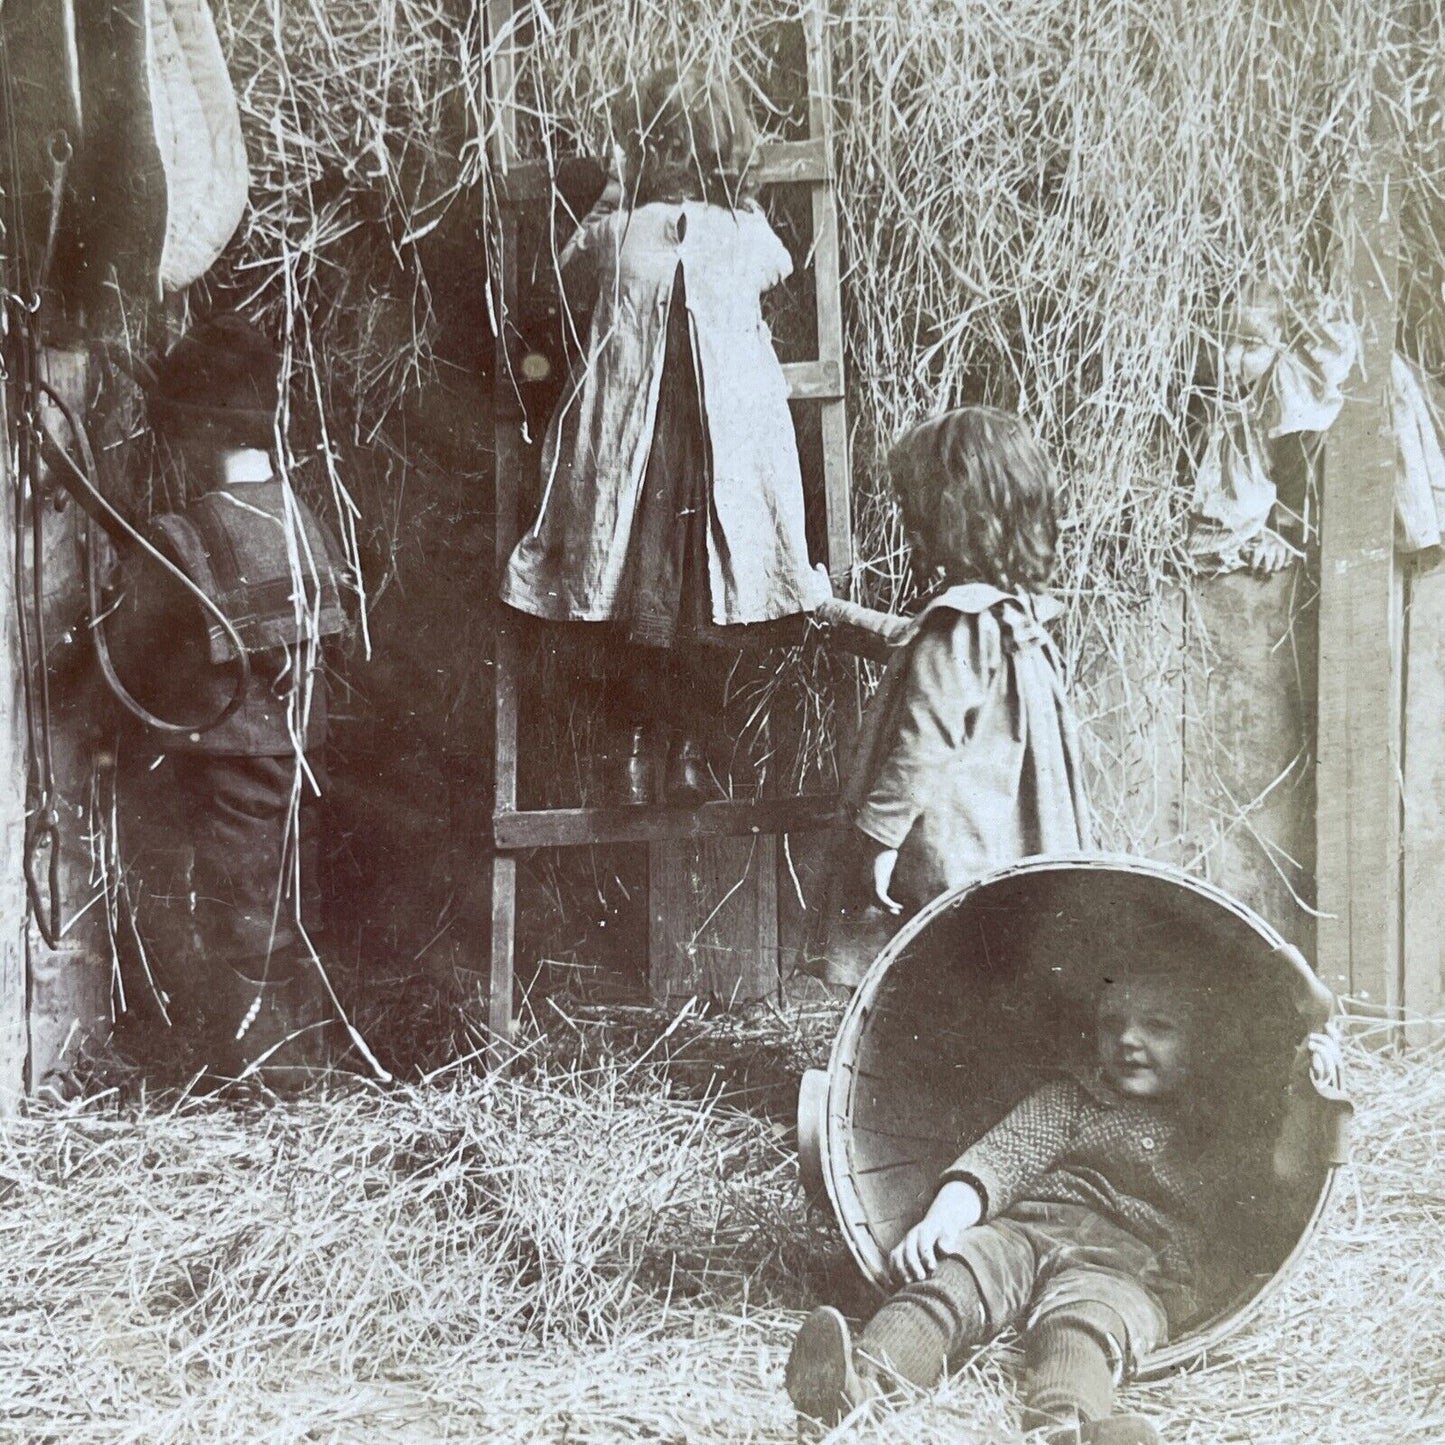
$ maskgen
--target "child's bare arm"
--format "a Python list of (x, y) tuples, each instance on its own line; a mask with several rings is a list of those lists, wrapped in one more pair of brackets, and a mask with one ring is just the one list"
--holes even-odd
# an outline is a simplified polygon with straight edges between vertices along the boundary
[(918, 1281), (928, 1277), (937, 1267), (940, 1258), (957, 1251), (962, 1235), (981, 1221), (985, 1203), (976, 1188), (965, 1180), (949, 1180), (941, 1186), (923, 1219), (913, 1227), (889, 1256), (889, 1268), (899, 1282)]

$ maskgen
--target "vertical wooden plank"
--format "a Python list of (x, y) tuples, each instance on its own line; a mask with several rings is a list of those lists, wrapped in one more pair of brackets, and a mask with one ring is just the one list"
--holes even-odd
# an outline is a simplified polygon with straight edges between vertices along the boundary
[(1311, 959), (1315, 951), (1315, 921), (1310, 911), (1315, 871), (1314, 778), (1308, 763), (1314, 731), (1315, 668), (1313, 607), (1304, 600), (1313, 590), (1297, 566), (1263, 579), (1244, 572), (1201, 580), (1191, 591), (1183, 745), (1186, 865), (1202, 858), (1207, 876), (1256, 910)]
[[(55, 678), (51, 687), (51, 747), (59, 828), (61, 913), (66, 929), (55, 950), (47, 947), (33, 919), (27, 937), (29, 1068), (26, 1088), (32, 1093), (67, 1063), (67, 1048), (99, 1034), (109, 1023), (110, 946), (105, 903), (92, 865), (88, 808), (93, 770), (93, 722), (86, 697), (62, 690), (59, 673), (74, 678), (74, 669), (60, 665), (67, 633), (78, 629), (85, 611), (85, 583), (79, 540), (83, 514), (73, 503), (60, 512), (46, 502), (41, 513), (43, 598), (42, 607), (48, 652)], [(90, 356), (83, 350), (45, 348), (40, 355), (45, 378), (79, 416), (85, 416)], [(65, 427), (51, 403), (42, 397), (40, 404), (44, 424), (57, 437), (65, 438)]]
[(649, 848), (650, 986), (653, 997), (663, 1002), (696, 996), (727, 1006), (778, 996), (779, 980), (777, 954), (776, 839), (761, 837), (681, 840)]
[(22, 681), (15, 604), (17, 580), (14, 571), (14, 539), (20, 525), (11, 448), (11, 397), (8, 387), (0, 387), (0, 518), (0, 595), (7, 603), (0, 611), (0, 1117), (14, 1112), (22, 1095), (28, 1054), (25, 938), (27, 909), (24, 882), (24, 857), (26, 750)]
[(1404, 676), (1405, 680), (1403, 735), (1404, 820), (1403, 825), (1403, 975), (1402, 1002), (1407, 1012), (1406, 1037), (1409, 1043), (1426, 1044), (1445, 1035), (1445, 727), (1445, 570), (1414, 575), (1408, 579)]
[(516, 926), (516, 860), (512, 854), (497, 853), (493, 856), (491, 874), (491, 919), (487, 1022), (489, 1037), (487, 1060), (493, 1067), (505, 1063), (511, 1054), (513, 1014), (513, 984)]
[[(496, 281), (496, 340), (494, 382), (494, 521), (495, 537), (493, 594), (517, 540), (519, 477), (522, 453), (521, 408), (511, 368), (508, 339), (517, 288), (516, 219), (510, 207), (503, 205), (489, 239), (500, 248), (491, 268)], [(514, 977), (516, 886), (516, 859), (499, 854), (494, 857), (491, 873), (491, 953), (489, 962), (488, 1023), (492, 1041), (488, 1057), (494, 1065), (504, 1060), (510, 1048)], [(494, 767), (493, 812), (513, 811), (517, 803), (517, 647), (514, 622), (506, 609), (498, 605), (494, 653)], [(493, 175), (504, 174), (515, 162), (516, 129), (513, 0), (487, 0), (490, 96), (494, 110), (490, 147)]]
[(832, 172), (832, 78), (824, 9), (814, 2), (804, 13), (809, 87), (809, 130), (811, 138), (824, 140), (828, 163), (828, 179), (811, 187), (811, 197), (818, 348), (819, 359), (835, 367), (840, 397), (820, 403), (828, 569), (835, 578), (849, 575), (853, 560), (846, 404), (841, 397), (844, 353), (839, 238)]
[(1399, 1006), (1400, 880), (1400, 759), (1397, 588), (1393, 543), (1395, 448), (1386, 395), (1395, 335), (1399, 227), (1384, 147), (1348, 198), (1341, 238), (1344, 286), (1361, 326), (1361, 365), (1325, 446), (1322, 501), (1317, 783), (1318, 955), (1320, 972), (1331, 988), (1390, 1012)]

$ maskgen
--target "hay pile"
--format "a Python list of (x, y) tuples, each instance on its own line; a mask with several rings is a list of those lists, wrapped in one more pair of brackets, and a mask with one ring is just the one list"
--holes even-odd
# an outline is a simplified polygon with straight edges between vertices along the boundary
[[(553, 1062), (512, 1081), (454, 1072), (385, 1092), (354, 1085), (291, 1107), (159, 1100), (123, 1107), (106, 1098), (5, 1124), (0, 1147), (0, 1439), (80, 1445), (309, 1441), (792, 1442), (780, 1368), (797, 1313), (821, 1295), (858, 1307), (830, 1220), (806, 1215), (794, 1182), (794, 1159), (776, 1124), (717, 1100), (668, 1093), (655, 1046), (648, 1060), (563, 1068)], [(1357, 1162), (1316, 1246), (1260, 1320), (1199, 1371), (1133, 1392), (1174, 1443), (1429, 1445), (1445, 1437), (1440, 1229), (1445, 1170), (1437, 1134), (1445, 1109), (1445, 1069), (1439, 1056), (1385, 1057), (1352, 1045), (1347, 1062), (1359, 1110)], [(950, 1444), (1017, 1439), (1007, 1349), (993, 1349), (936, 1398), (848, 1426), (837, 1438)]]
[[(1096, 801), (1112, 847), (1145, 842), (1155, 821), (1130, 780), (1152, 764), (1159, 691), (1119, 685), (1175, 664), (1159, 606), (1164, 581), (1178, 570), (1191, 467), (1189, 416), (1210, 398), (1232, 299), (1252, 281), (1274, 284), (1305, 314), (1331, 289), (1330, 231), (1379, 121), (1405, 215), (1412, 343), (1428, 360), (1445, 356), (1439, 319), (1442, 56), (1439, 15), (1370, 0), (1109, 1), (1082, 7), (1035, 0), (980, 6), (961, 0), (831, 0), (825, 7), (833, 54), (859, 592), (888, 606), (905, 602), (911, 585), (881, 469), (882, 450), (903, 425), (946, 404), (985, 398), (1023, 409), (1061, 456), (1070, 487), (1062, 591), (1072, 607), (1068, 644), (1081, 684), (1081, 709), (1096, 728)], [(798, 0), (580, 0), (519, 6), (516, 27), (496, 37), (462, 0), (219, 0), (217, 18), (238, 86), (255, 177), (253, 214), (215, 286), (269, 317), (291, 344), (301, 461), (340, 470), (377, 473), (356, 525), (399, 547), (393, 506), (418, 464), (417, 439), (402, 429), (406, 400), (458, 374), (443, 332), (458, 306), (472, 323), (499, 315), (485, 272), (498, 260), (496, 191), (486, 151), (498, 121), (483, 62), (491, 47), (516, 43), (521, 142), (527, 156), (606, 155), (614, 138), (612, 103), (659, 61), (727, 66), (742, 79), (770, 136), (801, 134), (808, 89)], [(808, 708), (796, 776), (820, 766), (829, 676), (794, 658), (794, 693)], [(443, 238), (469, 251), (465, 277), (428, 248)], [(779, 303), (787, 334), (807, 297)], [(785, 217), (784, 232), (801, 259), (809, 242)], [(1257, 800), (1231, 800), (1242, 819)]]
[[(1428, 18), (1412, 34), (1388, 4), (1123, 1), (1076, 7), (1035, 0), (980, 6), (961, 0), (833, 0), (825, 5), (837, 100), (836, 151), (854, 463), (855, 586), (872, 601), (897, 608), (913, 587), (882, 469), (883, 452), (904, 426), (945, 406), (983, 399), (1022, 410), (1063, 460), (1069, 512), (1059, 587), (1070, 604), (1069, 651), (1081, 683), (1081, 709), (1096, 728), (1095, 800), (1112, 847), (1152, 844), (1150, 805), (1132, 780), (1152, 763), (1159, 689), (1120, 690), (1120, 674), (1152, 678), (1174, 665), (1160, 591), (1187, 566), (1180, 554), (1198, 415), (1216, 392), (1232, 302), (1255, 281), (1276, 286), (1304, 316), (1332, 292), (1331, 231), (1352, 182), (1370, 162), (1372, 115), (1384, 111), (1385, 155), (1418, 217), (1428, 216), (1439, 190), (1439, 132), (1416, 124), (1435, 104), (1441, 61)], [(772, 136), (798, 135), (806, 98), (799, 5), (790, 0), (733, 0), (729, 3), (571, 0), (528, 13), (520, 56), (524, 151), (605, 155), (615, 139), (614, 106), (638, 72), (662, 61), (730, 69), (743, 77)], [(1417, 248), (1439, 249), (1428, 224), (1414, 229)], [(1230, 800), (1242, 819), (1256, 800)]]

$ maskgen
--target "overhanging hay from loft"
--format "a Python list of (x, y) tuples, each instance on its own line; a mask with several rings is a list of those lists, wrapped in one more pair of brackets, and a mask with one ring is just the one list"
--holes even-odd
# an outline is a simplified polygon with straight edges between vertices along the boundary
[[(1297, 298), (1327, 292), (1331, 203), (1366, 152), (1373, 54), (1383, 46), (1399, 74), (1426, 75), (1435, 61), (1406, 45), (1386, 6), (1300, 8), (1222, 0), (1186, 12), (1154, 0), (1129, 0), (1077, 10), (1038, 0), (988, 7), (903, 0), (884, 9), (845, 1), (828, 7), (838, 113), (837, 154), (855, 450), (854, 524), (860, 592), (884, 606), (905, 604), (912, 588), (881, 462), (890, 439), (921, 415), (970, 400), (1017, 406), (1049, 440), (1064, 464), (1068, 512), (1059, 588), (1071, 606), (1068, 644), (1086, 715), (1108, 715), (1109, 744), (1098, 756), (1104, 831), (1117, 846), (1141, 846), (1148, 823), (1126, 790), (1111, 786), (1121, 750), (1146, 763), (1160, 703), (1152, 689), (1092, 690), (1168, 648), (1163, 581), (1188, 569), (1181, 552), (1192, 409), (1208, 398), (1227, 305), (1260, 276)], [(620, 97), (655, 62), (726, 68), (743, 78), (771, 135), (788, 135), (804, 102), (796, 5), (754, 0), (722, 6), (578, 3), (523, 11), (524, 40), (516, 55), (522, 143), (532, 156), (611, 153)]]
[[(1163, 704), (1155, 689), (1128, 684), (1127, 669), (1149, 677), (1170, 645), (1163, 580), (1181, 569), (1191, 407), (1209, 392), (1210, 361), (1232, 294), (1259, 277), (1300, 299), (1329, 286), (1322, 260), (1336, 198), (1364, 155), (1375, 53), (1400, 117), (1403, 204), (1426, 218), (1440, 191), (1440, 17), (1424, 16), (1413, 38), (1394, 28), (1391, 6), (1213, 0), (1183, 10), (1168, 0), (1119, 0), (1078, 9), (1043, 0), (1008, 0), (996, 7), (904, 0), (885, 6), (833, 0), (827, 11), (837, 102), (836, 168), (843, 243), (859, 595), (887, 606), (905, 602), (912, 585), (880, 461), (888, 441), (923, 412), (968, 399), (1019, 405), (1059, 453), (1070, 485), (1061, 590), (1071, 608), (1066, 643), (1085, 720), (1095, 722), (1096, 798), (1106, 839), (1116, 847), (1158, 846), (1150, 804), (1118, 780), (1152, 769)], [(252, 213), (225, 280), (294, 341), (298, 434), (378, 453), (378, 493), (402, 487), (411, 463), (397, 420), (400, 398), (432, 384), (441, 317), (426, 246), (441, 233), (495, 238), (495, 183), (485, 153), (497, 116), (483, 69), (488, 47), (515, 39), (523, 138), (532, 156), (609, 153), (615, 100), (657, 60), (734, 66), (770, 136), (796, 134), (807, 101), (797, 0), (733, 0), (729, 3), (585, 0), (519, 6), (511, 36), (486, 35), (474, 6), (455, 0), (218, 0), (217, 17), (238, 86), (256, 180)], [(476, 252), (476, 315), (484, 316), (484, 256)], [(1416, 246), (1437, 248), (1429, 225), (1415, 225)], [(368, 512), (361, 524), (385, 531), (385, 517)]]

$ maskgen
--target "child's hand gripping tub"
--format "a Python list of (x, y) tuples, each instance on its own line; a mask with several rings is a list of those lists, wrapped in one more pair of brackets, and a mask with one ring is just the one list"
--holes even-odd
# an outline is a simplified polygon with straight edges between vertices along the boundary
[(1328, 1025), (1333, 1000), (1296, 951), (1256, 914), (1207, 883), (1143, 859), (1071, 856), (1027, 860), (938, 898), (898, 932), (870, 969), (845, 1015), (827, 1073), (805, 1077), (798, 1126), (806, 1180), (832, 1202), (850, 1250), (872, 1283), (894, 1294), (854, 1342), (836, 1311), (818, 1310), (800, 1333), (789, 1368), (789, 1387), (801, 1414), (829, 1419), (899, 1381), (929, 1385), (962, 1354), (1011, 1324), (1024, 1335), (1029, 1423), (1057, 1428), (1059, 1441), (1138, 1442), (1156, 1438), (1147, 1420), (1112, 1414), (1117, 1383), (1179, 1366), (1242, 1326), (1306, 1246), (1329, 1194), (1350, 1114)]

